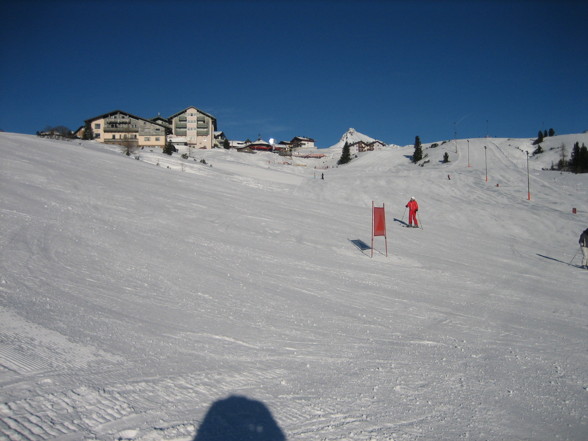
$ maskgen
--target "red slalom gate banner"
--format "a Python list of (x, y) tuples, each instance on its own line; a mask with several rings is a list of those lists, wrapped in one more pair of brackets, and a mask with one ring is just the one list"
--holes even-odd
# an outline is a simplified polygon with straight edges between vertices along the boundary
[(385, 240), (386, 257), (388, 256), (387, 247), (386, 223), (385, 220), (385, 207), (383, 203), (381, 207), (375, 207), (372, 200), (372, 230), (371, 253), (371, 257), (373, 257), (374, 241), (374, 236), (384, 236)]

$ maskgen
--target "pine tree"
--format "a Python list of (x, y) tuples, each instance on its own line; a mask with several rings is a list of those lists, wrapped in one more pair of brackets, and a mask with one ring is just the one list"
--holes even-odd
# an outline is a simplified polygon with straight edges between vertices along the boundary
[(171, 156), (175, 150), (176, 152), (177, 150), (174, 145), (170, 142), (168, 141), (163, 149), (163, 153)]
[(555, 132), (553, 128), (550, 128), (549, 131), (549, 136), (551, 137), (555, 136)]
[(584, 173), (588, 172), (588, 150), (584, 143), (581, 148), (578, 141), (576, 142), (573, 147), (568, 165), (570, 170), (575, 173)]
[(351, 161), (350, 150), (348, 143), (346, 142), (342, 150), (342, 154), (338, 162), (338, 166), (339, 165), (345, 164)]
[(448, 152), (445, 152), (443, 157), (443, 161), (441, 162), (446, 163), (450, 162), (449, 159), (449, 157)]
[(423, 153), (421, 143), (419, 136), (416, 136), (415, 138), (414, 151), (413, 155), (412, 160), (413, 163), (417, 163), (419, 161), (423, 158)]
[(580, 168), (580, 147), (578, 142), (576, 142), (573, 147), (571, 153), (570, 157), (569, 164), (568, 164), (571, 171), (575, 173), (578, 173)]
[(579, 160), (579, 162), (581, 171), (579, 172), (584, 173), (588, 173), (588, 149), (584, 143), (580, 149)]
[(85, 125), (84, 131), (83, 134), (83, 139), (86, 140), (90, 140), (94, 139), (94, 136), (92, 128), (90, 123), (88, 121)]

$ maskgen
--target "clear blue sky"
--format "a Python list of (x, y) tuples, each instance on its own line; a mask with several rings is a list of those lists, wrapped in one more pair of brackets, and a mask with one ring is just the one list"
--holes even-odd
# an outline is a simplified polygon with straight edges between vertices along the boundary
[(0, 0), (2, 20), (0, 31), (0, 130), (30, 134), (49, 126), (63, 125), (75, 130), (87, 119), (118, 108), (148, 119), (160, 114), (166, 117), (192, 105), (217, 117), (218, 127), (231, 139), (265, 139), (288, 140), (295, 136), (313, 137), (319, 147), (331, 147), (349, 127), (388, 143), (411, 145), (418, 134), (423, 142), (470, 137), (536, 137), (538, 130), (553, 128), (560, 134), (588, 131), (588, 1), (464, 1), (374, 1), (319, 0), (299, 1), (216, 1)]

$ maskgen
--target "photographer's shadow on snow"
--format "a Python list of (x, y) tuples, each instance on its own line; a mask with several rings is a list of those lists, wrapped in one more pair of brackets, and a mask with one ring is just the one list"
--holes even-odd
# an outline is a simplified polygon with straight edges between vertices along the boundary
[(270, 411), (262, 402), (250, 399), (246, 397), (233, 395), (215, 402), (208, 411), (197, 432), (193, 441), (285, 441), (286, 437), (274, 419)]

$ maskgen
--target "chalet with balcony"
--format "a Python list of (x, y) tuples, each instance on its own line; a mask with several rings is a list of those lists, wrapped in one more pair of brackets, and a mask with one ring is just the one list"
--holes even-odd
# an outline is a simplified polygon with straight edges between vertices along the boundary
[(361, 141), (361, 140), (356, 142), (349, 145), (351, 151), (355, 151), (355, 153), (365, 152), (369, 151), (373, 151), (377, 148), (385, 147), (383, 146), (387, 145), (382, 142), (383, 141), (376, 140), (369, 142)]
[(315, 140), (311, 138), (305, 137), (300, 137), (296, 136), (290, 141), (290, 145), (294, 148), (315, 148)]
[(168, 130), (166, 126), (131, 114), (120, 110), (116, 110), (85, 120), (86, 126), (90, 126), (93, 132), (94, 140), (108, 144), (115, 144), (127, 147), (158, 147), (163, 148), (166, 143), (166, 137)]

